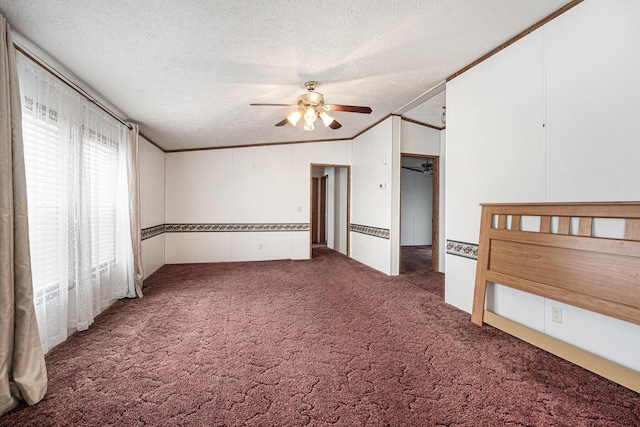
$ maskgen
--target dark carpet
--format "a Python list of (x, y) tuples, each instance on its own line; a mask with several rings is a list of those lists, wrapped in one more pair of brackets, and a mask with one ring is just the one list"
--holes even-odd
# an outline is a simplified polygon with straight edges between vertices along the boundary
[(0, 419), (2, 426), (510, 426), (640, 426), (640, 395), (487, 326), (480, 328), (470, 323), (469, 315), (442, 302), (443, 275), (436, 273), (408, 275), (391, 278), (325, 248), (313, 260), (181, 265), (166, 265), (147, 279), (144, 299), (119, 301), (97, 318), (90, 330), (75, 334), (47, 355), (50, 386), (46, 399), (32, 407), (20, 406)]
[(400, 273), (402, 274), (416, 272), (432, 271), (432, 245), (417, 245), (415, 246), (401, 246), (401, 258)]

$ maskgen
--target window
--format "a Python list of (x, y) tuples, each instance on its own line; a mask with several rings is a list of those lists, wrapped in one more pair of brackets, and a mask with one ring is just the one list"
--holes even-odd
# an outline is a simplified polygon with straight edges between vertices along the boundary
[(17, 61), (23, 104), (23, 136), (25, 152), (32, 271), (36, 311), (41, 339), (45, 352), (66, 339), (69, 332), (86, 329), (93, 321), (94, 317), (115, 300), (126, 295), (132, 281), (132, 254), (129, 230), (126, 165), (127, 131), (125, 127), (46, 71), (19, 53)]

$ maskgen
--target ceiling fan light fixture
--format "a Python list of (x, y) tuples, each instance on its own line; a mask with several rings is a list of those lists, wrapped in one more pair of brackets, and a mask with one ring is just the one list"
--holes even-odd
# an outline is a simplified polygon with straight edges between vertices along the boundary
[(298, 121), (299, 121), (302, 116), (301, 112), (300, 111), (296, 111), (287, 117), (287, 120), (294, 126), (296, 126)]
[(319, 115), (325, 126), (326, 127), (327, 127), (335, 120), (325, 112), (323, 112), (319, 114)]
[(314, 91), (318, 82), (313, 81), (309, 81), (304, 84), (308, 92), (299, 96), (296, 104), (278, 104), (250, 103), (251, 106), (295, 107), (298, 109), (284, 119), (274, 125), (277, 127), (281, 127), (289, 123), (295, 127), (300, 119), (304, 117), (304, 129), (312, 132), (315, 128), (315, 122), (319, 116), (324, 125), (333, 130), (339, 129), (343, 126), (326, 112), (331, 111), (335, 111), (368, 114), (372, 112), (371, 107), (335, 104), (325, 104), (323, 95)]

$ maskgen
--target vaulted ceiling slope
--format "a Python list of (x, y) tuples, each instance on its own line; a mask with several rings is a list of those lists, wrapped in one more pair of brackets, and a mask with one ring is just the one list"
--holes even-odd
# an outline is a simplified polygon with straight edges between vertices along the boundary
[[(130, 119), (141, 123), (141, 131), (165, 150), (172, 150), (296, 141), (350, 138), (390, 114), (394, 113), (470, 63), (567, 4), (566, 0), (533, 1), (529, 0), (326, 0), (321, 2), (302, 0), (177, 1), (163, 0), (35, 0), (25, 1), (0, 0), (0, 11), (15, 29), (66, 67), (122, 111)], [(292, 111), (285, 107), (250, 107), (249, 103), (292, 103), (307, 90), (302, 86), (308, 79), (320, 82), (316, 90), (324, 95), (327, 103), (371, 106), (371, 115), (339, 112), (332, 113), (343, 126), (335, 131), (320, 125), (311, 133), (300, 126), (273, 126)], [(441, 101), (408, 117), (431, 122), (439, 116)]]

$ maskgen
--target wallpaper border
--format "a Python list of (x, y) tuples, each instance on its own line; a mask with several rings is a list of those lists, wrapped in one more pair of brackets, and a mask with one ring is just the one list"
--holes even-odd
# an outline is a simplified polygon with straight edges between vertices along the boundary
[(309, 223), (199, 223), (195, 224), (191, 223), (175, 223), (171, 224), (164, 224), (142, 229), (142, 241), (164, 233), (175, 232), (270, 232), (309, 231), (310, 227)]
[(446, 250), (447, 254), (458, 256), (470, 259), (477, 260), (478, 254), (478, 244), (457, 241), (451, 240), (447, 240)]
[(141, 231), (141, 240), (145, 240), (149, 238), (155, 237), (155, 236), (163, 234), (164, 232), (165, 224), (160, 224), (162, 225), (151, 226), (153, 227), (143, 228)]
[(372, 236), (386, 239), (390, 239), (390, 230), (388, 229), (374, 227), (351, 223), (350, 226), (350, 231), (358, 233)]

